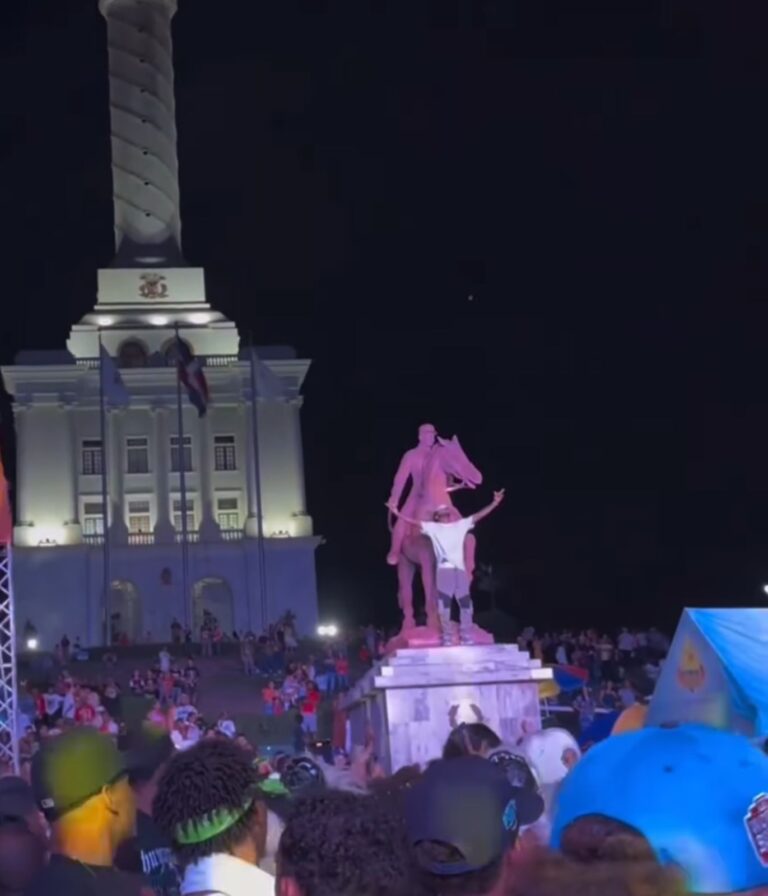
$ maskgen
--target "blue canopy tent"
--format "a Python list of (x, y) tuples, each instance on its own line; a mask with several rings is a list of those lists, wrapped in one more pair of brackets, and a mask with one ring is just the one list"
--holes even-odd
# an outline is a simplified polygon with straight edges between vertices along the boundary
[(743, 608), (739, 609), (688, 609), (684, 610), (650, 704), (646, 721), (647, 726), (673, 725), (693, 722), (742, 733), (751, 737), (768, 737), (768, 609)]

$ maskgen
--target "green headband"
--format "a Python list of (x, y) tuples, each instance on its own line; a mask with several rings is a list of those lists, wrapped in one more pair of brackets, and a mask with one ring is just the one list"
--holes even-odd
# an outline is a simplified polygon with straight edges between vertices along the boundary
[(287, 796), (291, 793), (285, 786), (279, 778), (268, 777), (259, 784), (259, 789), (264, 793), (270, 796)]
[(254, 800), (250, 795), (239, 809), (234, 809), (227, 807), (214, 810), (200, 818), (177, 825), (174, 834), (174, 838), (179, 845), (187, 846), (199, 844), (212, 839), (234, 826), (250, 809)]

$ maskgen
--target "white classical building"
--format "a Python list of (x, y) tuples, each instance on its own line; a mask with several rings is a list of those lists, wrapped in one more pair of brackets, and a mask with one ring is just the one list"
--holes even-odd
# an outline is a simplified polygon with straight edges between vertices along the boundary
[[(98, 272), (97, 304), (71, 331), (65, 352), (22, 352), (2, 373), (14, 403), (17, 452), (15, 551), (13, 571), (18, 626), (31, 619), (48, 649), (65, 634), (86, 644), (102, 643), (110, 617), (113, 629), (135, 639), (167, 640), (173, 618), (198, 630), (205, 609), (211, 609), (226, 630), (258, 630), (290, 608), (297, 614), (300, 629), (312, 628), (318, 619), (314, 553), (318, 543), (306, 508), (300, 423), (301, 387), (310, 363), (286, 348), (260, 348), (259, 356), (283, 386), (277, 399), (252, 395), (249, 353), (241, 350), (237, 327), (207, 303), (203, 270), (185, 265), (181, 252), (171, 34), (175, 0), (100, 0), (108, 31), (116, 249), (114, 265)], [(201, 418), (183, 395), (180, 445), (176, 369), (169, 354), (176, 332), (204, 362), (211, 398), (207, 414)], [(131, 399), (128, 408), (107, 408), (102, 439), (99, 362), (99, 340), (117, 364)], [(188, 542), (182, 544), (182, 464), (186, 488)], [(108, 503), (104, 508), (102, 471), (106, 472)]]

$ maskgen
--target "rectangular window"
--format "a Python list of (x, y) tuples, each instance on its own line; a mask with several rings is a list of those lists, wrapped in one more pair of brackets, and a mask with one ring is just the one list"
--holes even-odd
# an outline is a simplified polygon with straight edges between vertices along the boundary
[(84, 535), (104, 535), (104, 527), (103, 502), (85, 502), (83, 508), (83, 531)]
[(145, 437), (128, 437), (126, 440), (126, 469), (128, 474), (145, 474), (149, 472), (149, 460), (148, 439)]
[(102, 444), (100, 439), (92, 439), (82, 441), (81, 467), (83, 475), (101, 475), (102, 471)]
[[(171, 460), (171, 472), (181, 472), (180, 460), (179, 436), (171, 436), (170, 440)], [(183, 436), (183, 445), (182, 449), (184, 466), (184, 472), (192, 472), (192, 445), (191, 436)]]
[[(173, 522), (175, 529), (179, 532), (183, 532), (182, 503), (181, 499), (173, 499)], [(196, 531), (196, 525), (194, 511), (194, 499), (186, 498), (186, 522), (187, 532)]]
[(151, 533), (151, 527), (150, 504), (149, 500), (133, 500), (128, 502), (128, 528), (130, 534), (146, 534)]
[(238, 500), (235, 496), (235, 498), (221, 498), (217, 499), (217, 520), (218, 524), (222, 530), (236, 530), (241, 528)]
[(237, 469), (236, 464), (236, 456), (235, 437), (231, 435), (218, 435), (214, 437), (214, 458), (216, 471), (233, 471)]

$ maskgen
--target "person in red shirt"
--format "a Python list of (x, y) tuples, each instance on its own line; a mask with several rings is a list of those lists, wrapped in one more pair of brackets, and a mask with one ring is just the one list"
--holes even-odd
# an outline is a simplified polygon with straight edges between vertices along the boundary
[(349, 685), (348, 679), (349, 673), (349, 662), (346, 657), (340, 656), (336, 661), (335, 668), (337, 679), (337, 686), (340, 691), (348, 690)]
[(308, 690), (301, 706), (301, 711), (303, 719), (303, 727), (305, 731), (313, 734), (317, 734), (317, 712), (321, 697), (319, 690), (315, 682), (310, 682), (308, 686)]
[(267, 687), (262, 689), (263, 712), (267, 715), (276, 714), (276, 703), (279, 699), (279, 693), (276, 689), (273, 681), (270, 681)]
[(75, 713), (75, 721), (77, 725), (88, 726), (92, 725), (96, 715), (95, 711), (86, 698), (81, 696), (80, 701)]

